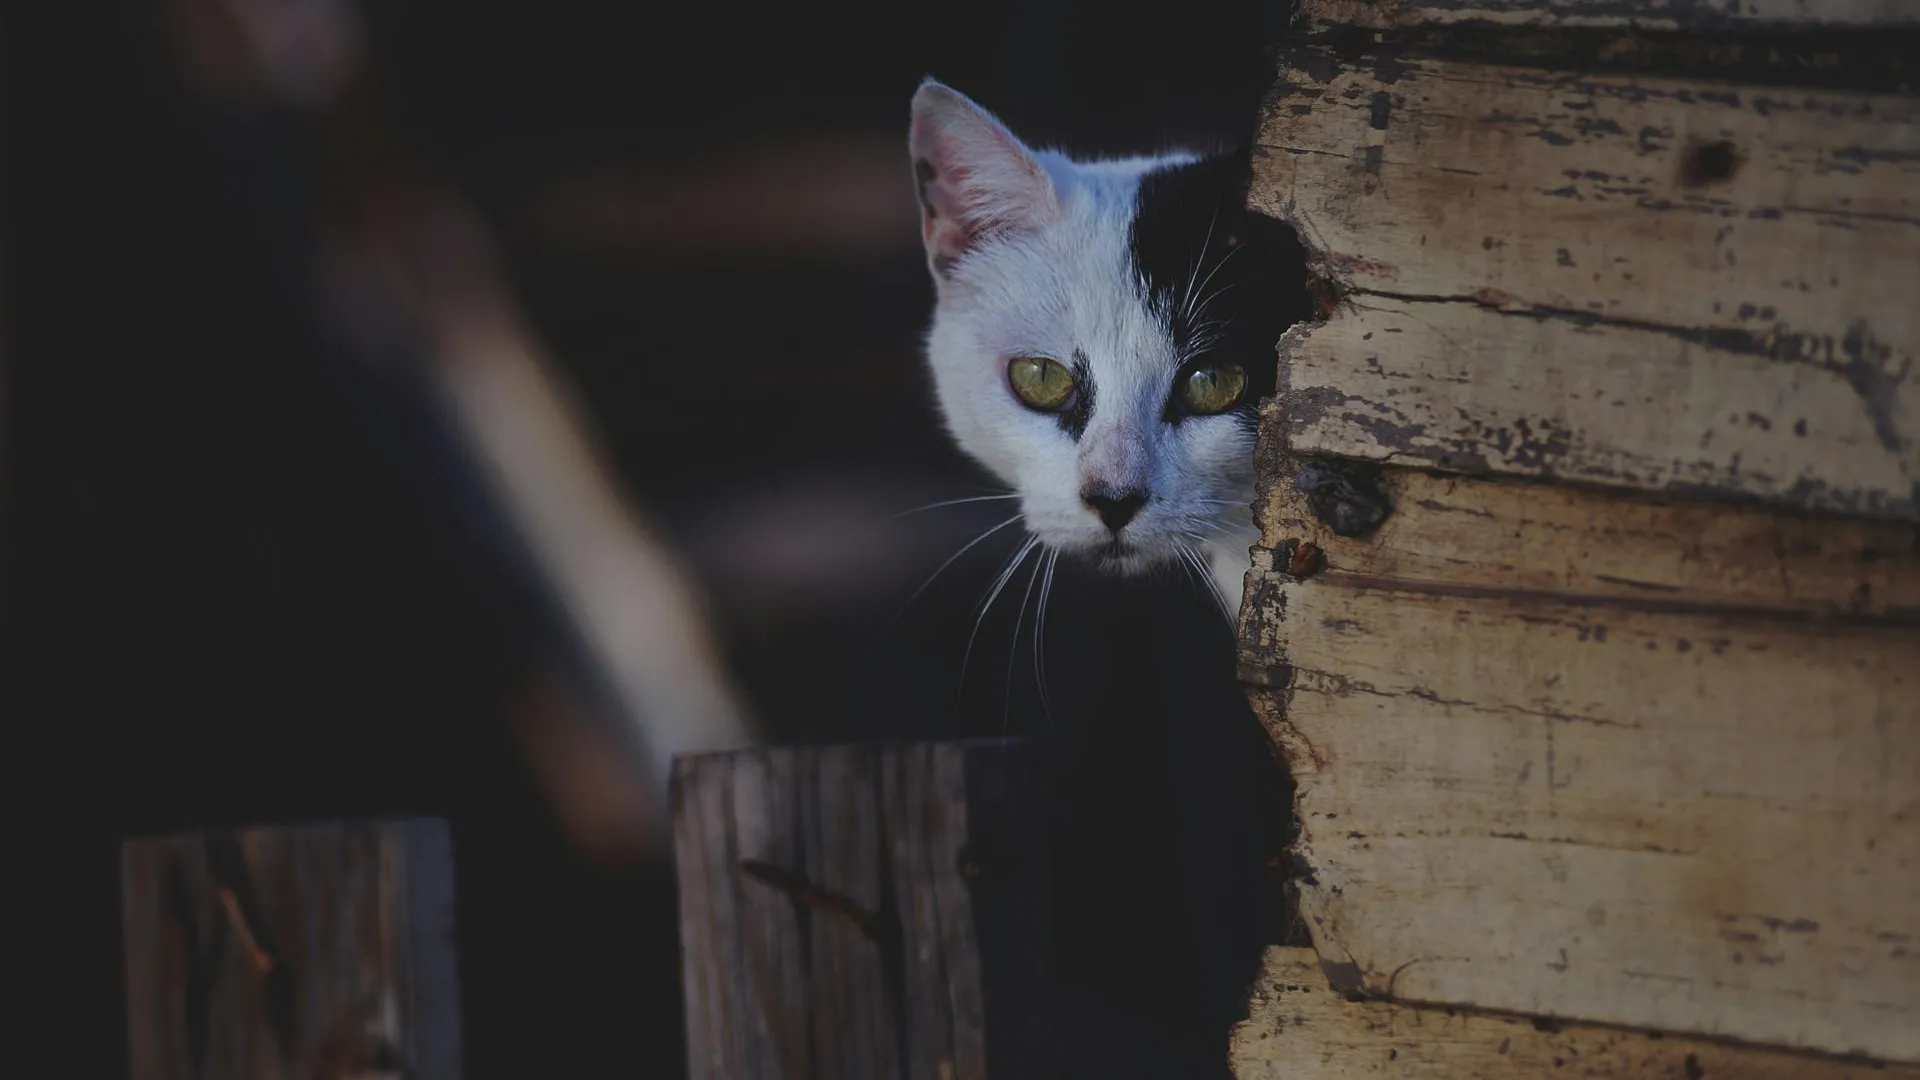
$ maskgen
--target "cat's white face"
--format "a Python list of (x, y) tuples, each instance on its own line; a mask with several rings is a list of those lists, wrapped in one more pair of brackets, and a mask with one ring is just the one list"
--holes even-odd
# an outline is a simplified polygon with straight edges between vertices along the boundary
[(1303, 254), (1290, 228), (1245, 210), (1246, 162), (1184, 154), (1089, 163), (1026, 147), (993, 117), (955, 91), (929, 80), (914, 97), (911, 146), (923, 211), (923, 235), (938, 295), (927, 354), (942, 411), (956, 442), (1017, 492), (1026, 526), (1044, 545), (1126, 574), (1193, 555), (1216, 566), (1223, 555), (1243, 569), (1251, 531), (1254, 408), (1276, 379), (1275, 344), (1285, 328), (1308, 314)]

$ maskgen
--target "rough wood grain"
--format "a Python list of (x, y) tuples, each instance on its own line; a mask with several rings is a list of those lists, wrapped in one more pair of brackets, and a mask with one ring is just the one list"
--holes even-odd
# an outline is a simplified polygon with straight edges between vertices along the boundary
[(1294, 539), (1313, 543), (1325, 552), (1326, 574), (1411, 587), (1558, 593), (1570, 598), (1827, 617), (1842, 615), (1920, 623), (1920, 527), (1905, 523), (1831, 519), (1755, 506), (1738, 506), (1402, 469), (1383, 469), (1380, 485), (1393, 510), (1377, 532), (1363, 539), (1336, 536), (1289, 480), (1295, 466), (1285, 458), (1278, 405), (1267, 403), (1261, 445), (1262, 470), (1272, 479), (1255, 510), (1262, 532), (1261, 568), (1272, 567), (1271, 551)]
[(1422, 26), (1485, 24), (1513, 26), (1629, 28), (1656, 30), (1715, 30), (1801, 28), (1827, 26), (1920, 27), (1920, 5), (1908, 0), (1643, 0), (1634, 3), (1621, 0), (1302, 0), (1295, 19), (1307, 26), (1344, 26), (1383, 30)]
[(1349, 1080), (1360, 1077), (1389, 1077), (1407, 1080), (1563, 1076), (1620, 1080), (1920, 1080), (1920, 1068), (1888, 1066), (1591, 1025), (1538, 1023), (1524, 1016), (1352, 1000), (1330, 986), (1312, 949), (1270, 948), (1251, 996), (1249, 1017), (1233, 1033), (1231, 1055), (1237, 1080)]
[(1045, 818), (1026, 745), (1016, 741), (769, 749), (679, 758), (673, 780), (675, 858), (680, 881), (683, 964), (693, 1078), (912, 1078), (922, 1080), (1050, 1076), (1055, 1056)]
[(128, 840), (121, 848), (130, 1076), (138, 1080), (334, 1080), (407, 1071), (423, 1080), (453, 1080), (460, 1075), (458, 976), (453, 944), (453, 878), (450, 837), (443, 822), (420, 820), (214, 831)]
[(1586, 75), (1390, 55), (1349, 56), (1312, 43), (1283, 50), (1280, 83), (1260, 132), (1253, 205), (1296, 223), (1348, 301), (1328, 324), (1292, 335), (1284, 350), (1283, 417), (1291, 449), (1479, 472), (1558, 477), (1632, 488), (1757, 497), (1788, 505), (1920, 521), (1920, 305), (1920, 98), (1613, 75)]
[(1345, 966), (1354, 988), (1409, 1000), (1473, 1005), (1920, 1061), (1920, 645), (1916, 631), (1837, 618), (1822, 622), (1458, 587), (1418, 588), (1330, 573), (1299, 581), (1261, 574), (1251, 592), (1242, 676), (1265, 689), (1254, 700), (1299, 781), (1301, 907), (1322, 956)]

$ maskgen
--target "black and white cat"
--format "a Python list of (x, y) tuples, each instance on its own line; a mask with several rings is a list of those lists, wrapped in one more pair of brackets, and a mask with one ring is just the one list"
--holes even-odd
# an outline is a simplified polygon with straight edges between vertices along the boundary
[(1181, 152), (1106, 160), (1076, 160), (1058, 152), (1032, 149), (965, 95), (929, 78), (913, 96), (910, 145), (922, 212), (922, 234), (937, 296), (926, 349), (942, 413), (957, 445), (1008, 484), (1017, 496), (1025, 526), (1041, 546), (1125, 575), (1183, 563), (1214, 581), (1224, 602), (1237, 611), (1254, 531), (1250, 519), (1256, 403), (1275, 387), (1277, 342), (1287, 328), (1311, 315), (1303, 249), (1289, 226), (1245, 209), (1251, 167), (1246, 154), (1204, 155)]

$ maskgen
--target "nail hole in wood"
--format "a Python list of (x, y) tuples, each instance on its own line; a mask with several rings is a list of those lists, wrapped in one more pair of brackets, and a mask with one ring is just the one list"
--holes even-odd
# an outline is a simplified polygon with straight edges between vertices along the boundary
[(1720, 140), (1709, 142), (1697, 142), (1689, 145), (1683, 153), (1681, 168), (1681, 182), (1687, 186), (1698, 186), (1730, 180), (1737, 170), (1742, 160), (1731, 141)]

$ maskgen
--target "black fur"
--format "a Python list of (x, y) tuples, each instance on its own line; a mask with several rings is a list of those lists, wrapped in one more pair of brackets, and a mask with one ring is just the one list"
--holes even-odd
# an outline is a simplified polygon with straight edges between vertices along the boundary
[[(1232, 412), (1249, 429), (1257, 423), (1257, 402), (1272, 393), (1277, 381), (1276, 343), (1288, 327), (1312, 317), (1313, 301), (1307, 287), (1306, 252), (1293, 228), (1285, 223), (1247, 209), (1246, 199), (1251, 177), (1250, 161), (1244, 153), (1209, 156), (1193, 163), (1165, 168), (1143, 176), (1129, 240), (1131, 256), (1148, 305), (1167, 314), (1175, 341), (1183, 350), (1199, 334), (1219, 330), (1219, 340), (1205, 352), (1205, 358), (1238, 362), (1248, 374), (1249, 386), (1242, 403)], [(1175, 425), (1190, 417), (1170, 380), (1164, 418)], [(1190, 283), (1194, 293), (1194, 312), (1185, 310)]]
[(1076, 388), (1072, 401), (1058, 414), (1060, 424), (1076, 441), (1080, 439), (1090, 419), (1095, 404), (1096, 388), (1087, 357), (1083, 351), (1076, 349), (1070, 367)]

